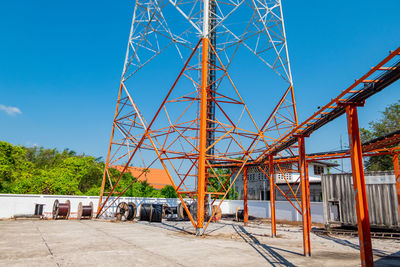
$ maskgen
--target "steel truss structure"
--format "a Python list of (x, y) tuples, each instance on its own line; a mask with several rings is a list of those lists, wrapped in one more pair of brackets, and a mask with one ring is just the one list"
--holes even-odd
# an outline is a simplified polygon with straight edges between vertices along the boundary
[[(316, 159), (347, 157), (351, 158), (356, 195), (362, 265), (369, 266), (373, 265), (366, 200), (362, 156), (377, 155), (387, 153), (393, 154), (398, 189), (400, 193), (400, 168), (398, 162), (399, 150), (382, 145), (361, 147), (358, 126), (357, 107), (363, 105), (366, 99), (400, 78), (400, 63), (394, 59), (400, 54), (400, 47), (348, 88), (302, 123), (298, 124), (297, 114), (281, 4), (281, 0), (237, 0), (221, 1), (136, 0), (126, 55), (119, 90), (115, 114), (102, 185), (97, 216), (102, 216), (132, 185), (136, 180), (122, 183), (127, 167), (141, 164), (143, 171), (138, 177), (145, 176), (150, 167), (160, 166), (165, 170), (182, 203), (198, 235), (203, 234), (214, 215), (207, 211), (217, 198), (221, 199), (220, 204), (226, 198), (239, 174), (243, 171), (244, 185), (244, 224), (248, 221), (247, 198), (247, 167), (254, 163), (269, 178), (270, 187), (279, 190), (303, 217), (303, 244), (305, 256), (311, 256), (310, 237), (311, 221), (307, 162)], [(228, 71), (239, 49), (246, 49), (285, 82), (281, 97), (269, 116), (261, 124), (256, 122)], [(174, 50), (183, 67), (169, 89), (163, 91), (166, 95), (150, 120), (145, 119), (139, 108), (143, 103), (134, 102), (135, 93), (128, 83), (161, 56)], [(312, 132), (345, 113), (347, 113), (350, 150), (338, 153), (307, 156), (305, 152), (305, 140)], [(275, 189), (271, 191), (272, 236), (276, 236), (275, 203)], [(285, 192), (275, 183), (273, 175), (280, 172), (289, 186), (289, 191)], [(289, 183), (285, 175), (293, 172), (301, 174), (297, 183)], [(123, 165), (122, 173), (113, 172), (113, 165)], [(234, 168), (228, 175), (219, 171), (225, 168)], [(185, 198), (189, 197), (195, 205), (188, 206)], [(218, 182), (220, 188), (214, 188), (211, 179)], [(296, 198), (300, 190), (302, 199)]]
[[(218, 170), (221, 163), (229, 162), (238, 164), (238, 170), (242, 170), (248, 160), (254, 160), (272, 143), (297, 126), (297, 117), (281, 5), (280, 1), (235, 0), (231, 1), (171, 1), (137, 0), (135, 6), (131, 30), (119, 92), (112, 133), (103, 180), (98, 212), (99, 217), (132, 185), (133, 181), (123, 188), (120, 181), (129, 165), (143, 163), (143, 175), (150, 168), (159, 163), (164, 168), (198, 234), (203, 234), (214, 214), (207, 214), (206, 210), (212, 203), (210, 197), (225, 199), (237, 177), (223, 177)], [(249, 51), (286, 83), (281, 99), (265, 122), (259, 127), (229, 73), (228, 69), (240, 47)], [(135, 103), (127, 84), (137, 74), (170, 47), (174, 48), (183, 64), (181, 71), (162, 102), (153, 118), (148, 123), (139, 109), (139, 105)], [(197, 212), (191, 213), (182, 197), (190, 197), (197, 205)], [(124, 165), (123, 171), (116, 176), (111, 171), (113, 165)], [(220, 189), (214, 188), (207, 180), (212, 177), (218, 181)], [(175, 21), (169, 18), (179, 19), (179, 26), (170, 27)], [(292, 155), (295, 148), (290, 147), (285, 154)], [(103, 200), (107, 180), (109, 191)], [(112, 195), (118, 195), (110, 201)]]

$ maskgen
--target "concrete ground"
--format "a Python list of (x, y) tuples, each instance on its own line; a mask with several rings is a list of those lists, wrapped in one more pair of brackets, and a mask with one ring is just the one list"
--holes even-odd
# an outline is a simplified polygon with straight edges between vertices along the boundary
[[(0, 265), (5, 266), (77, 266), (81, 265), (104, 266), (118, 265), (131, 266), (207, 266), (211, 265), (222, 266), (239, 266), (244, 265), (261, 266), (360, 266), (358, 243), (358, 238), (346, 237), (320, 236), (311, 233), (312, 257), (308, 258), (302, 256), (302, 233), (300, 227), (278, 225), (278, 238), (271, 238), (269, 225), (263, 224), (251, 223), (246, 227), (234, 222), (226, 220), (219, 223), (210, 224), (207, 236), (197, 237), (192, 235), (193, 228), (190, 222), (170, 222), (166, 221), (162, 223), (130, 222), (59, 220), (55, 221), (37, 220), (9, 220), (0, 222)], [(400, 266), (400, 240), (383, 240), (373, 239), (375, 266)]]

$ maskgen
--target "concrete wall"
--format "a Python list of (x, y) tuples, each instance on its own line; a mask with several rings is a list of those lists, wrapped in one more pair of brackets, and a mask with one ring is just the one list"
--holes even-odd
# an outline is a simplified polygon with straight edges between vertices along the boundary
[[(51, 218), (53, 203), (57, 198), (62, 204), (68, 199), (71, 203), (71, 218), (76, 217), (79, 201), (84, 205), (88, 205), (92, 200), (96, 212), (99, 197), (95, 196), (81, 196), (37, 195), (28, 195), (0, 194), (0, 218), (11, 218), (16, 215), (27, 214), (34, 215), (35, 204), (44, 204), (44, 215)], [(170, 206), (177, 206), (179, 199), (136, 198), (124, 197), (117, 200), (105, 215), (107, 217), (112, 217), (118, 203), (123, 201), (128, 202), (133, 202), (138, 206), (143, 203), (166, 203)], [(301, 221), (301, 215), (286, 201), (276, 201), (276, 215), (278, 219), (293, 221)], [(264, 218), (270, 218), (270, 205), (269, 201), (262, 201), (248, 200), (249, 216)], [(243, 208), (243, 200), (226, 200), (221, 204), (222, 214), (235, 214), (237, 207)], [(313, 222), (323, 223), (323, 206), (321, 202), (311, 202), (311, 213)]]
[[(89, 205), (90, 202), (93, 202), (95, 212), (97, 209), (99, 198), (98, 196), (79, 196), (57, 195), (41, 195), (19, 194), (0, 194), (0, 218), (10, 218), (16, 215), (21, 215), (23, 214), (30, 215), (34, 214), (35, 204), (44, 204), (43, 214), (47, 217), (51, 217), (54, 200), (58, 199), (60, 203), (64, 203), (69, 199), (71, 203), (71, 217), (76, 219), (78, 206), (80, 201), (84, 205)], [(115, 211), (115, 209), (120, 202), (133, 202), (138, 206), (143, 203), (166, 203), (171, 206), (176, 206), (178, 199), (150, 198), (141, 198), (123, 197), (118, 199), (106, 213), (106, 217), (111, 217)]]

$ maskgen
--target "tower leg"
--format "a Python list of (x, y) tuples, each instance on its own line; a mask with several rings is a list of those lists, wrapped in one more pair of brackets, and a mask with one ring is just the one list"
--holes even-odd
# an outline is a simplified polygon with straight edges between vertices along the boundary
[(115, 122), (117, 118), (118, 114), (119, 105), (121, 97), (121, 94), (123, 86), (122, 81), (120, 84), (119, 90), (116, 107), (114, 118), (114, 121), (111, 134), (109, 146), (107, 156), (106, 162), (104, 170), (102, 182), (101, 186), (101, 190), (99, 198), (97, 213), (96, 217), (99, 217), (102, 205), (102, 201), (104, 193), (105, 184), (107, 173), (106, 171), (109, 163), (109, 160), (111, 151), (112, 143), (114, 135), (115, 129)]
[(370, 229), (365, 182), (362, 154), (360, 137), (357, 110), (356, 105), (349, 104), (346, 107), (349, 141), (351, 160), (354, 192), (355, 191), (356, 209), (357, 217), (361, 262), (362, 266), (374, 266), (371, 240)]
[(270, 191), (270, 199), (271, 219), (271, 235), (272, 237), (276, 237), (276, 226), (275, 207), (275, 187), (274, 176), (273, 161), (273, 157), (271, 154), (269, 157), (269, 177), (270, 187), (269, 185)]
[(204, 222), (205, 206), (206, 172), (206, 149), (207, 127), (207, 111), (208, 101), (207, 96), (208, 74), (208, 39), (203, 37), (202, 44), (203, 44), (202, 51), (201, 85), (200, 113), (199, 148), (198, 173), (198, 181), (197, 188), (198, 192), (197, 197), (197, 225), (196, 234), (201, 236)]
[(302, 206), (301, 208), (302, 212), (303, 232), (303, 242), (304, 254), (306, 257), (311, 256), (310, 234), (310, 230), (311, 226), (310, 226), (309, 204), (309, 197), (308, 176), (307, 165), (305, 151), (305, 146), (304, 137), (298, 137), (299, 149), (299, 168), (301, 184), (301, 202)]
[(243, 218), (244, 223), (244, 226), (247, 226), (248, 220), (248, 205), (247, 200), (248, 202), (247, 195), (247, 169), (246, 165), (243, 169), (243, 202), (244, 208), (243, 213), (244, 219)]

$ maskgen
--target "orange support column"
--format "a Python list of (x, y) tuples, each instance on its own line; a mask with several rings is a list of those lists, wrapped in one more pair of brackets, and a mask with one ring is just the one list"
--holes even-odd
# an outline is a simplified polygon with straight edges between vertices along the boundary
[(248, 216), (247, 193), (247, 167), (246, 165), (243, 169), (243, 202), (244, 208), (243, 212), (244, 218), (244, 225), (247, 226), (248, 220)]
[(310, 227), (309, 202), (309, 198), (308, 175), (306, 158), (305, 151), (305, 146), (304, 137), (302, 136), (298, 138), (299, 148), (299, 169), (301, 184), (301, 203), (303, 230), (303, 240), (304, 256), (311, 256), (310, 234), (310, 230), (311, 226)]
[(199, 144), (198, 176), (197, 193), (197, 216), (196, 235), (201, 235), (204, 222), (205, 206), (205, 199), (206, 177), (206, 147), (207, 125), (207, 111), (208, 101), (207, 97), (208, 77), (208, 39), (203, 37), (202, 44), (203, 44), (202, 53), (201, 83), (200, 115)]
[(276, 237), (276, 226), (275, 207), (275, 185), (274, 178), (273, 159), (273, 155), (270, 155), (269, 158), (269, 169), (270, 195), (270, 199), (271, 219), (271, 235), (272, 237)]
[(393, 162), (395, 175), (396, 187), (398, 203), (399, 215), (400, 217), (400, 173), (399, 158), (397, 153), (396, 153), (394, 154), (393, 155)]
[(374, 266), (371, 239), (369, 218), (366, 193), (364, 171), (362, 154), (360, 136), (356, 104), (348, 104), (346, 107), (350, 151), (353, 179), (353, 185), (355, 193), (356, 207), (358, 226), (359, 242), (362, 266)]
[(310, 234), (311, 228), (311, 215), (310, 198), (309, 180), (309, 176), (308, 163), (309, 162), (305, 161), (305, 174), (306, 180), (305, 178), (306, 189), (307, 195), (306, 193), (307, 198), (306, 202), (307, 206), (307, 211), (308, 227), (308, 231)]

